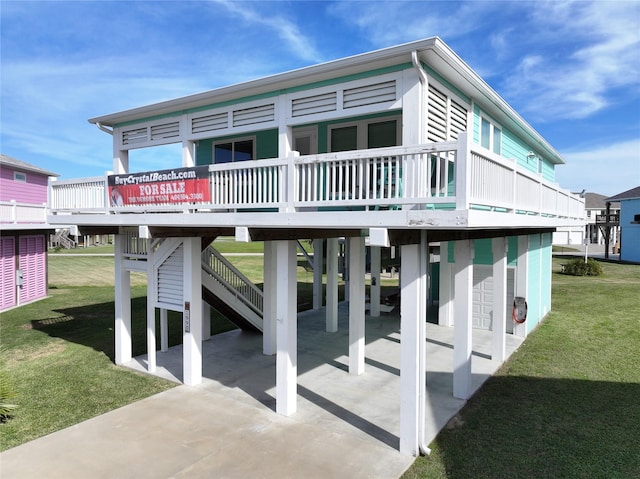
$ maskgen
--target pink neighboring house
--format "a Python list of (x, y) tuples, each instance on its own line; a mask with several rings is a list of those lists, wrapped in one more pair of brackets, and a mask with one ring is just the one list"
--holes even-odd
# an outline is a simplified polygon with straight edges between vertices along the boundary
[(53, 229), (47, 222), (48, 181), (50, 177), (57, 177), (57, 174), (1, 154), (0, 156), (0, 311), (24, 304), (47, 296), (47, 236)]

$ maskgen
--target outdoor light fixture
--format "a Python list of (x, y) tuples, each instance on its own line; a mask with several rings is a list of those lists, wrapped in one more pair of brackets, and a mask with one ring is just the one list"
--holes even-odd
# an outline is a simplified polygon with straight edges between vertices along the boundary
[(536, 159), (537, 159), (537, 155), (534, 152), (530, 151), (529, 151), (526, 157), (527, 159), (527, 161), (532, 161)]

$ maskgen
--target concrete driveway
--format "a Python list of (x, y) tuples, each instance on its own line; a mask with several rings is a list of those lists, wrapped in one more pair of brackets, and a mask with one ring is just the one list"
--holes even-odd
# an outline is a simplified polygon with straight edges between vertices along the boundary
[[(413, 458), (399, 454), (399, 373), (400, 351), (399, 316), (392, 314), (367, 319), (366, 372), (359, 376), (348, 375), (348, 311), (345, 304), (340, 306), (340, 332), (327, 334), (324, 330), (324, 311), (300, 313), (298, 333), (298, 412), (289, 418), (275, 414), (275, 357), (261, 355), (262, 336), (235, 331), (218, 335), (204, 343), (204, 382), (197, 387), (180, 386), (0, 454), (1, 478), (263, 478), (397, 478), (412, 464)], [(428, 324), (427, 439), (431, 439), (465, 403), (452, 397), (453, 329)], [(474, 330), (473, 383), (476, 388), (501, 365), (490, 359), (491, 332)], [(182, 355), (181, 346), (158, 354), (158, 375), (180, 381)], [(147, 359), (139, 356), (127, 366), (144, 371)], [(511, 353), (522, 341), (507, 334), (507, 352)]]

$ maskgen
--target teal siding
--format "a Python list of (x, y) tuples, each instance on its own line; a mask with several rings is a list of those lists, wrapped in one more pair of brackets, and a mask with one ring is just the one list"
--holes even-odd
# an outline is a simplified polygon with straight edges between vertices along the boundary
[(526, 324), (527, 331), (530, 332), (537, 326), (540, 321), (542, 308), (541, 307), (541, 260), (540, 235), (530, 235), (528, 238), (529, 247), (528, 262), (528, 288), (527, 292), (528, 314)]
[(543, 318), (551, 309), (551, 291), (552, 269), (552, 233), (542, 233), (541, 256), (541, 275), (542, 295), (541, 297), (542, 313)]
[(229, 140), (251, 136), (255, 136), (256, 140), (256, 159), (278, 158), (278, 130), (275, 129), (259, 131), (202, 140), (199, 140), (196, 152), (196, 165), (203, 165), (211, 164), (213, 160), (213, 143), (220, 141)]
[[(534, 173), (540, 172), (543, 178), (549, 181), (555, 181), (555, 165), (548, 160), (539, 157), (538, 153), (532, 148), (524, 142), (514, 133), (508, 129), (499, 125), (502, 131), (502, 151), (501, 156), (508, 159), (514, 159), (522, 167)], [(472, 133), (473, 143), (480, 144), (480, 117), (484, 112), (476, 105), (474, 105), (473, 112), (473, 129)], [(536, 155), (536, 159), (530, 160), (526, 159), (530, 151)], [(490, 118), (492, 116), (486, 115)]]
[(492, 239), (478, 239), (474, 240), (474, 264), (483, 265), (492, 265), (493, 263), (492, 243)]
[(508, 243), (507, 260), (508, 266), (514, 267), (517, 265), (518, 249), (518, 236), (512, 236), (508, 238)]
[(537, 162), (530, 162), (527, 165), (527, 155), (531, 149), (517, 138), (510, 130), (503, 128), (502, 134), (503, 156), (507, 158), (515, 159), (519, 165), (524, 167), (532, 171), (537, 171)]
[[(476, 239), (474, 242), (474, 264), (487, 265), (493, 265), (492, 239)], [(508, 247), (507, 256), (507, 265), (514, 268), (517, 264), (518, 250), (518, 236), (512, 236), (507, 238)], [(455, 263), (454, 250), (454, 242), (441, 242), (441, 256), (447, 256), (449, 263)]]
[(473, 112), (473, 122), (472, 126), (473, 132), (472, 130), (473, 143), (480, 144), (480, 119), (481, 111), (477, 105), (474, 105)]
[(555, 180), (555, 166), (548, 160), (543, 158), (542, 160), (541, 158), (542, 168), (542, 176), (545, 180), (554, 182)]

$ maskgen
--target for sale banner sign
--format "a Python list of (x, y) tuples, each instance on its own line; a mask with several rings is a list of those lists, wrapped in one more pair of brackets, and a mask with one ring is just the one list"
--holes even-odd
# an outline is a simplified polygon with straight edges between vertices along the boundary
[(210, 202), (211, 198), (211, 192), (209, 186), (208, 166), (197, 166), (199, 167), (180, 168), (139, 173), (112, 175), (108, 176), (108, 191), (111, 206), (136, 206), (149, 205)]

